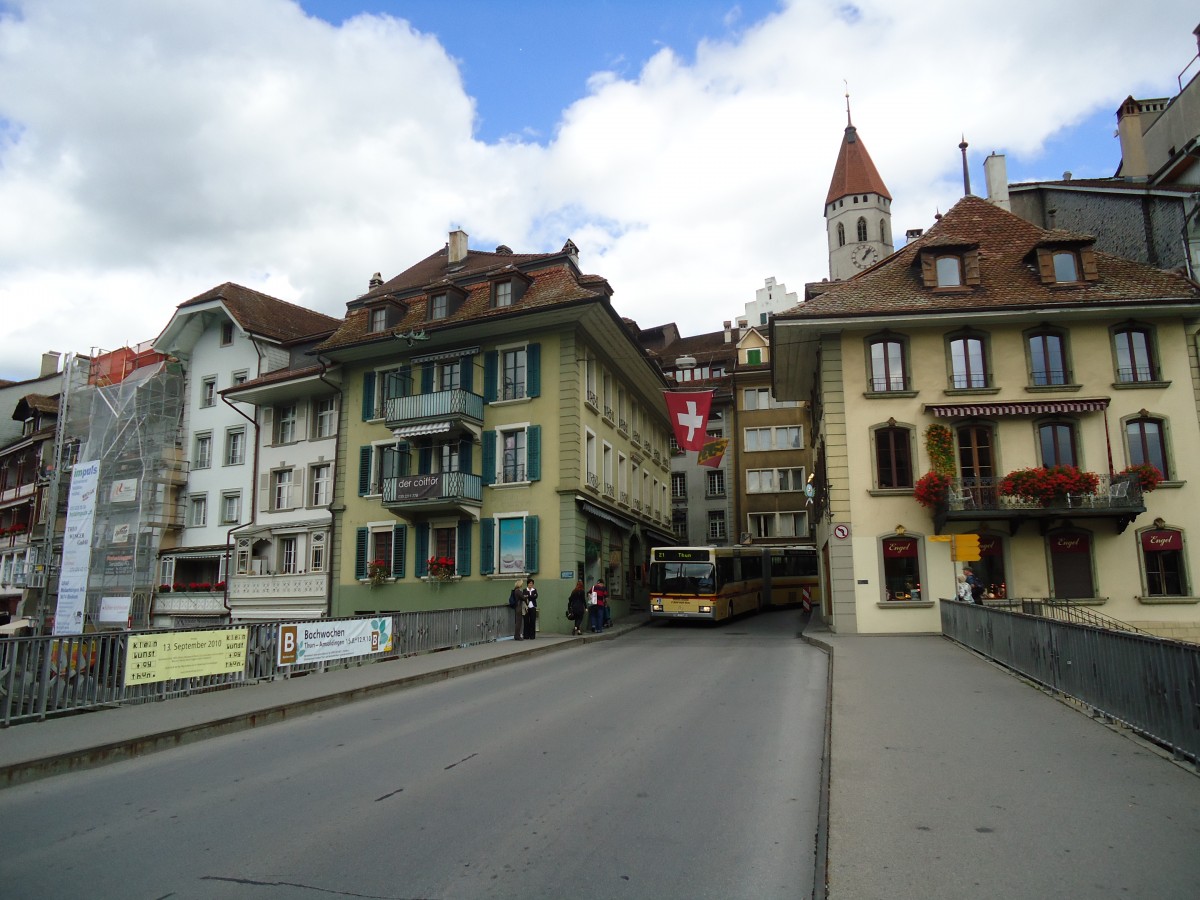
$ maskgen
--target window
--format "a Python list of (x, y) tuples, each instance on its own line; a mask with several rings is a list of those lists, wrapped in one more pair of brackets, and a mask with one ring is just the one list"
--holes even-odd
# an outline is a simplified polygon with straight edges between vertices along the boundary
[(747, 470), (747, 493), (766, 493), (802, 491), (804, 486), (804, 468), (796, 468)]
[(297, 408), (295, 404), (276, 408), (276, 425), (275, 444), (282, 444), (292, 443), (296, 441), (297, 425)]
[(210, 407), (215, 404), (216, 384), (216, 376), (210, 376), (203, 379), (201, 383), (201, 392), (200, 405), (203, 407)]
[(229, 428), (226, 433), (224, 463), (226, 465), (239, 465), (244, 463), (245, 457), (245, 427)]
[(332, 465), (327, 462), (310, 467), (310, 505), (314, 507), (321, 507), (328, 506), (332, 498)]
[[(585, 373), (586, 401), (594, 407), (598, 406), (597, 383), (597, 365), (595, 356), (591, 352), (587, 352), (585, 363)], [(636, 428), (636, 413), (635, 415), (635, 430)]]
[(1146, 327), (1126, 326), (1114, 331), (1114, 337), (1117, 367), (1117, 381), (1123, 383), (1149, 382), (1159, 380), (1154, 360), (1154, 349), (1151, 331)]
[[(774, 450), (795, 450), (802, 449), (802, 429), (798, 426), (780, 426), (774, 427), (747, 428), (744, 432), (745, 438), (744, 447), (747, 452), (756, 452)], [(714, 435), (709, 435), (710, 439), (718, 438), (722, 435), (718, 432)]]
[(874, 436), (877, 486), (881, 489), (895, 489), (910, 488), (914, 486), (911, 461), (911, 433), (909, 428), (891, 426), (875, 429)]
[(248, 370), (239, 370), (232, 373), (231, 378), (231, 383), (234, 385), (240, 385), (245, 383), (248, 379)]
[(444, 526), (442, 527), (433, 527), (430, 534), (431, 542), (430, 546), (431, 556), (456, 560), (457, 528), (453, 526)]
[(762, 364), (762, 348), (755, 348), (746, 350), (746, 363), (749, 365), (758, 365)]
[(293, 508), (292, 495), (292, 489), (294, 485), (294, 474), (292, 469), (276, 470), (272, 475), (272, 510), (285, 510)]
[(1165, 423), (1160, 419), (1148, 417), (1139, 417), (1126, 422), (1126, 432), (1128, 459), (1131, 465), (1151, 464), (1163, 473), (1164, 479), (1170, 479), (1171, 475), (1168, 466), (1165, 439)]
[(789, 512), (772, 513), (752, 513), (748, 515), (748, 529), (752, 536), (758, 538), (789, 537), (803, 536), (807, 534), (807, 518), (804, 512)]
[(496, 282), (493, 286), (493, 306), (499, 308), (511, 306), (512, 302), (512, 281)]
[(197, 469), (210, 468), (212, 460), (212, 437), (210, 432), (196, 434), (195, 441), (195, 448), (193, 459), (192, 468)]
[(769, 388), (749, 388), (744, 390), (743, 395), (743, 408), (747, 410), (764, 410), (770, 408), (770, 392)]
[(429, 303), (429, 319), (434, 320), (443, 319), (447, 317), (449, 313), (449, 298), (447, 293), (441, 293), (432, 296)]
[(707, 536), (709, 541), (725, 541), (727, 536), (725, 510), (710, 510), (707, 515)]
[(744, 444), (746, 452), (752, 452), (765, 451), (771, 449), (771, 428), (746, 428), (744, 434)]
[(1067, 371), (1064, 340), (1060, 334), (1052, 332), (1039, 332), (1027, 337), (1027, 347), (1031, 369), (1031, 384), (1038, 386), (1063, 385), (1068, 383), (1071, 374)]
[(1083, 531), (1064, 530), (1051, 533), (1047, 538), (1051, 564), (1052, 586), (1052, 597), (1056, 599), (1082, 599), (1095, 597), (1092, 561), (1092, 548), (1089, 534)]
[(886, 219), (881, 219), (879, 223), (880, 241), (884, 244), (890, 244), (887, 223)]
[(201, 527), (207, 525), (207, 496), (203, 494), (198, 494), (190, 496), (189, 503), (190, 510), (189, 525), (196, 527)]
[(902, 341), (888, 336), (872, 340), (869, 344), (870, 372), (870, 390), (874, 392), (903, 391), (909, 389), (905, 363), (905, 346)]
[(526, 348), (504, 350), (501, 356), (503, 391), (500, 398), (505, 400), (520, 399), (527, 396), (527, 353)]
[(1147, 596), (1188, 596), (1188, 586), (1183, 555), (1182, 531), (1160, 528), (1140, 533), (1140, 541), (1146, 578)]
[(838, 223), (837, 228), (837, 243), (840, 248), (846, 244), (846, 237), (844, 225), (842, 223)]
[(607, 496), (611, 497), (615, 496), (615, 486), (613, 476), (613, 449), (606, 441), (602, 447), (602, 463), (603, 493)]
[(996, 481), (993, 454), (994, 436), (992, 426), (985, 424), (966, 424), (957, 428), (959, 471), (963, 489), (978, 509), (994, 508), (996, 501)]
[(310, 558), (309, 567), (309, 572), (324, 572), (325, 566), (326, 533), (319, 532), (311, 535), (309, 543)]
[(675, 499), (686, 499), (687, 495), (687, 473), (675, 472), (671, 474), (671, 496)]
[(1069, 251), (1059, 251), (1052, 254), (1054, 281), (1058, 283), (1071, 283), (1079, 281), (1079, 267), (1076, 255)]
[(336, 436), (337, 418), (336, 398), (331, 397), (318, 399), (313, 402), (313, 437), (318, 439)]
[(394, 547), (393, 532), (392, 528), (371, 529), (369, 535), (368, 564), (380, 566), (391, 578), (395, 573), (401, 562), (394, 557), (393, 551)]
[(451, 361), (444, 361), (437, 364), (434, 370), (434, 391), (452, 391), (461, 389), (461, 381), (462, 363), (459, 359)]
[(527, 460), (527, 433), (525, 427), (516, 430), (500, 431), (501, 452), (500, 483), (523, 482), (527, 480), (526, 470)]
[(221, 335), (220, 342), (221, 346), (227, 346), (231, 345), (233, 341), (234, 331), (233, 323), (229, 322), (224, 322), (221, 326)]
[(710, 498), (721, 497), (725, 496), (726, 491), (724, 470), (718, 469), (714, 469), (706, 474), (706, 497)]
[(585, 437), (585, 450), (586, 482), (588, 486), (599, 490), (599, 480), (596, 468), (596, 436), (588, 430)]
[(858, 242), (864, 242), (868, 240), (868, 228), (866, 219), (863, 217), (859, 217), (856, 224), (856, 238)]
[(368, 329), (368, 333), (379, 333), (385, 331), (387, 327), (387, 311), (386, 307), (381, 306), (370, 309), (368, 315), (369, 316)]
[(297, 570), (297, 538), (293, 536), (279, 538), (279, 551), (278, 570), (280, 574), (295, 574)]
[(984, 338), (973, 336), (964, 336), (953, 339), (950, 344), (952, 376), (952, 388), (957, 389), (986, 388), (988, 384), (988, 377), (986, 369), (986, 359)]
[(884, 573), (884, 601), (922, 601), (919, 553), (919, 541), (914, 538), (896, 535), (882, 538), (882, 554)]
[(485, 566), (490, 566), (490, 571), (500, 574), (521, 574), (537, 571), (537, 516), (509, 515), (496, 518), (493, 528), (483, 527), (481, 531), (481, 551)]
[(1038, 425), (1038, 436), (1042, 465), (1046, 467), (1061, 466), (1079, 466), (1075, 438), (1075, 428), (1073, 423), (1061, 421), (1043, 423)]
[(445, 473), (460, 472), (460, 444), (455, 441), (441, 444), (439, 452), (439, 459), (440, 467), (438, 471)]
[(222, 524), (235, 524), (240, 520), (241, 498), (241, 494), (238, 490), (237, 492), (226, 492), (222, 494), (221, 516)]
[(962, 266), (960, 256), (942, 256), (937, 258), (935, 263), (936, 275), (936, 286), (941, 287), (957, 287), (962, 285)]
[(678, 540), (680, 544), (687, 545), (687, 512), (685, 508), (680, 508), (673, 511), (672, 518), (672, 533)]

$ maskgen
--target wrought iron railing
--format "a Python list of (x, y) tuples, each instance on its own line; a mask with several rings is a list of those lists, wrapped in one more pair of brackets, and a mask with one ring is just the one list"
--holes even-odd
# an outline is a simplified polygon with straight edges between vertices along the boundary
[(468, 418), (482, 423), (484, 402), (482, 396), (463, 390), (449, 390), (415, 395), (387, 398), (384, 419), (391, 424), (445, 418)]

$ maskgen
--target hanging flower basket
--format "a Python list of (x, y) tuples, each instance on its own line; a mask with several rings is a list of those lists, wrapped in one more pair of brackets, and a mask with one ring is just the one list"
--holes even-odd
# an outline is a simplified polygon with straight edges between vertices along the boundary
[(1011, 472), (1000, 481), (998, 489), (999, 495), (1025, 498), (1039, 503), (1044, 507), (1066, 505), (1067, 495), (1076, 496), (1094, 494), (1099, 484), (1099, 478), (1095, 473), (1082, 471), (1072, 466), (1055, 466), (1022, 469)]
[(1163, 473), (1156, 467), (1147, 463), (1128, 466), (1117, 475), (1136, 479), (1143, 493), (1152, 492), (1164, 479)]
[(449, 580), (455, 576), (455, 563), (453, 558), (447, 557), (431, 556), (427, 562), (428, 574), (431, 579), (444, 582)]
[(947, 502), (951, 480), (951, 476), (935, 471), (930, 471), (917, 480), (913, 491), (915, 499), (923, 506), (930, 508), (945, 506)]
[(391, 576), (391, 567), (386, 561), (380, 560), (375, 560), (368, 565), (367, 572), (367, 577), (371, 587), (384, 585)]
[(925, 431), (926, 450), (929, 457), (932, 471), (945, 475), (951, 475), (955, 472), (953, 435), (950, 429), (943, 425), (934, 423), (928, 426)]

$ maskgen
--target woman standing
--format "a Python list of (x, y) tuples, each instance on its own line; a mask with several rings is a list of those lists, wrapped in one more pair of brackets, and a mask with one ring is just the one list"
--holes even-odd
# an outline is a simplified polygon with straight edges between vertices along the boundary
[(527, 609), (524, 619), (524, 638), (529, 641), (536, 638), (537, 605), (537, 598), (538, 594), (533, 577), (529, 577), (526, 584), (525, 593)]
[(587, 609), (586, 596), (582, 580), (578, 580), (568, 599), (567, 612), (568, 618), (572, 620), (573, 626), (572, 635), (579, 635), (583, 633), (581, 627), (585, 617)]
[(514, 640), (523, 640), (524, 626), (524, 621), (528, 606), (525, 594), (524, 581), (518, 577), (510, 594), (509, 605), (514, 611)]

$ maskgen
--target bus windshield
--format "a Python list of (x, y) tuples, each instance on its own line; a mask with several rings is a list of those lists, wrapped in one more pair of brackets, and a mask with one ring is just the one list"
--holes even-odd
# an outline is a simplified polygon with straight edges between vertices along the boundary
[(650, 578), (650, 591), (655, 593), (688, 594), (692, 595), (711, 594), (715, 592), (714, 571), (713, 563), (707, 562), (656, 562), (651, 565)]

